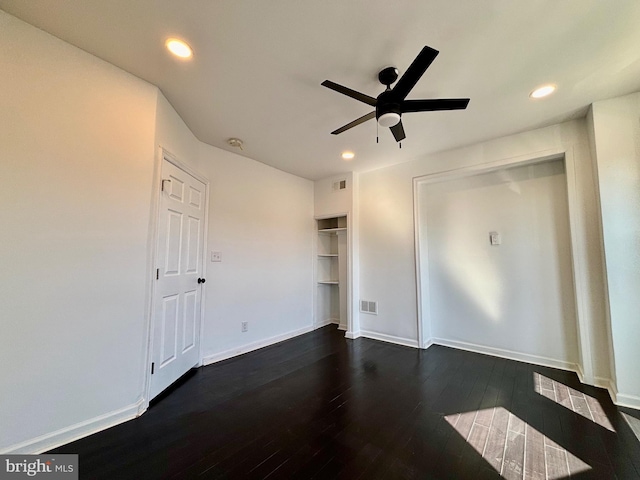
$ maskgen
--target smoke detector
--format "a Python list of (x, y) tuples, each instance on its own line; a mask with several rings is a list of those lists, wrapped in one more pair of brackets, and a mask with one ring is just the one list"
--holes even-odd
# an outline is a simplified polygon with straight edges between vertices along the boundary
[(243, 150), (243, 142), (241, 139), (235, 138), (229, 138), (227, 141), (227, 142), (230, 146), (240, 148), (240, 150)]

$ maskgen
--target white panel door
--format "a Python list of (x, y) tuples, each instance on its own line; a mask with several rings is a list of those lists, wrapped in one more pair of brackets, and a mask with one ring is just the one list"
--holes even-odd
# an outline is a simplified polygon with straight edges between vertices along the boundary
[(154, 300), (152, 371), (150, 387), (150, 400), (156, 396), (191, 368), (199, 363), (199, 338), (201, 315), (200, 308), (204, 278), (202, 274), (203, 262), (204, 218), (206, 189), (203, 183), (165, 159), (162, 166), (162, 186), (158, 230), (158, 254)]

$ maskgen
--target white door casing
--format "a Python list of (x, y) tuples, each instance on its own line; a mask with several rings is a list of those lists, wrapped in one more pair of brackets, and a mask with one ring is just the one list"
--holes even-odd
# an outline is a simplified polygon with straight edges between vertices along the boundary
[(149, 400), (155, 397), (191, 368), (200, 363), (200, 341), (201, 307), (203, 287), (203, 258), (205, 222), (206, 185), (168, 160), (163, 157), (162, 168), (162, 190), (160, 195), (157, 240), (156, 281), (153, 304), (151, 375), (149, 391)]

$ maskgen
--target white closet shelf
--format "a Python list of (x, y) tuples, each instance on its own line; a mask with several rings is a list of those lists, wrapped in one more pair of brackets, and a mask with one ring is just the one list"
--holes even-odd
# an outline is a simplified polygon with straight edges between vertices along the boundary
[(338, 254), (336, 253), (332, 253), (328, 254), (318, 254), (318, 257), (338, 257)]
[(318, 232), (319, 233), (331, 233), (341, 231), (345, 231), (348, 229), (345, 227), (340, 227), (338, 228), (319, 229)]
[(327, 285), (339, 285), (339, 282), (337, 281), (332, 281), (329, 280), (325, 281), (318, 281), (318, 284)]

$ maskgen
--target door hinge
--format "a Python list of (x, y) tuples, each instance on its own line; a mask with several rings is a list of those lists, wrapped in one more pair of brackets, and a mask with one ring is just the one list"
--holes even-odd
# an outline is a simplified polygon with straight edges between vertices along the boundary
[(165, 182), (169, 183), (172, 181), (169, 179), (163, 179), (161, 182), (161, 191), (164, 192), (165, 190)]
[(156, 278), (158, 281), (159, 277), (159, 267), (156, 272)]
[(154, 367), (155, 363), (153, 362), (152, 361), (151, 372), (152, 376), (154, 373)]

